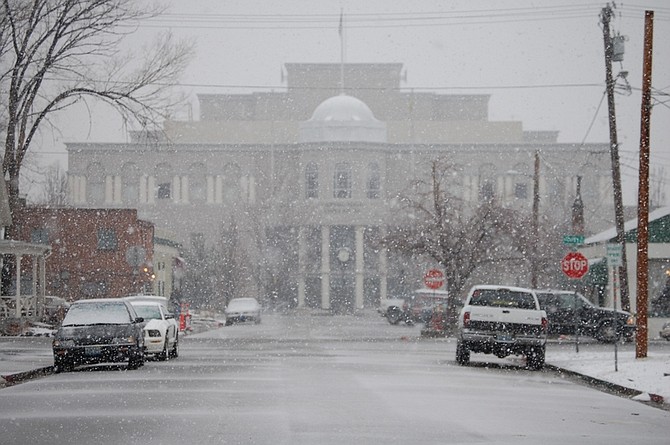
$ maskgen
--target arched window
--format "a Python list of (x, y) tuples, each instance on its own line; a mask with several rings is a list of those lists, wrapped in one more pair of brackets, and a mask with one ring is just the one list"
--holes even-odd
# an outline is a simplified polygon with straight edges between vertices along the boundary
[(518, 162), (510, 173), (514, 176), (514, 180), (513, 197), (517, 199), (527, 199), (531, 196), (532, 183), (532, 172), (530, 172), (527, 164)]
[(87, 202), (91, 204), (96, 204), (98, 205), (103, 204), (105, 196), (105, 183), (104, 170), (101, 164), (97, 163), (91, 163), (87, 169)]
[(222, 180), (223, 186), (223, 202), (235, 202), (239, 201), (241, 194), (240, 184), (241, 174), (240, 167), (236, 164), (229, 164), (224, 167)]
[(157, 165), (155, 170), (156, 182), (156, 198), (160, 200), (168, 200), (173, 197), (172, 182), (173, 177), (172, 168), (170, 164), (166, 163), (162, 163)]
[(495, 167), (491, 164), (485, 164), (480, 167), (479, 172), (479, 188), (480, 200), (485, 201), (489, 201), (495, 198), (496, 189), (495, 176)]
[(306, 165), (305, 171), (305, 197), (309, 199), (310, 198), (318, 198), (319, 190), (319, 175), (318, 166), (315, 162), (311, 162)]
[(346, 199), (351, 198), (352, 180), (352, 171), (351, 166), (346, 162), (336, 164), (333, 183), (333, 194), (334, 198)]
[(381, 185), (380, 170), (378, 162), (371, 162), (368, 164), (367, 181), (366, 185), (367, 191), (367, 197), (370, 199), (380, 199)]
[(133, 163), (125, 163), (122, 168), (122, 202), (128, 204), (137, 204), (139, 200), (139, 186), (140, 172), (138, 166)]
[(190, 165), (188, 178), (189, 178), (188, 184), (189, 190), (188, 192), (190, 201), (194, 203), (203, 203), (206, 199), (206, 166), (202, 163), (195, 163)]

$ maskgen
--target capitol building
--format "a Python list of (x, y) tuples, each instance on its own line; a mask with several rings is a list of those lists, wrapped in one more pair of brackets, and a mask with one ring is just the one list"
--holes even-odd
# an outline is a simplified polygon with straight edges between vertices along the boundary
[(441, 159), (450, 165), (449, 188), (452, 193), (473, 206), (481, 200), (494, 197), (501, 205), (530, 213), (532, 204), (534, 158), (540, 154), (540, 213), (558, 224), (569, 220), (579, 177), (588, 232), (595, 233), (611, 225), (613, 218), (609, 144), (558, 143), (557, 131), (524, 131), (521, 121), (489, 121), (489, 94), (461, 95), (402, 90), (402, 63), (338, 64), (285, 64), (286, 90), (279, 92), (198, 95), (199, 119), (165, 121), (162, 133), (134, 134), (128, 143), (67, 143), (70, 204), (81, 208), (136, 208), (140, 217), (173, 234), (185, 250), (234, 242), (236, 254), (247, 267), (241, 296), (257, 296), (268, 291), (268, 277), (282, 277), (275, 292), (291, 306), (329, 309), (346, 313), (353, 308), (374, 307), (379, 299), (420, 287), (422, 271), (431, 266), (425, 259), (406, 259), (380, 248), (378, 241), (391, 226), (398, 225), (398, 196), (408, 193), (416, 181), (429, 179), (432, 163)]

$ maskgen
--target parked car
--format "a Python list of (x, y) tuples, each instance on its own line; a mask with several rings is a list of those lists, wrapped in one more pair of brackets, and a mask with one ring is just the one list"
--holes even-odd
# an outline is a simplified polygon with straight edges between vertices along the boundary
[(129, 297), (128, 299), (136, 311), (138, 315), (144, 319), (146, 323), (144, 327), (144, 349), (145, 355), (153, 356), (162, 361), (172, 358), (178, 357), (179, 331), (179, 327), (174, 315), (168, 312), (167, 306), (163, 305), (160, 301), (150, 300), (144, 300), (140, 298)]
[(143, 334), (144, 320), (138, 316), (131, 303), (123, 299), (92, 299), (73, 302), (54, 338), (52, 344), (55, 372), (68, 371), (79, 365), (88, 364), (127, 362), (128, 369), (136, 369), (144, 364), (144, 338)]
[[(401, 320), (408, 324), (419, 323), (426, 323), (430, 321), (436, 312), (445, 311), (449, 305), (448, 292), (440, 290), (416, 289), (412, 294), (398, 298), (381, 299), (378, 311), (382, 316), (386, 317), (390, 324), (396, 324)], [(453, 308), (451, 318), (455, 321), (459, 308)]]
[(663, 326), (659, 333), (660, 337), (670, 341), (670, 322), (666, 322)]
[(413, 324), (413, 320), (409, 311), (409, 306), (410, 296), (403, 298), (391, 298), (381, 299), (377, 310), (381, 315), (387, 319), (389, 323), (393, 325), (397, 324), (402, 320), (407, 324)]
[(582, 295), (576, 292), (559, 290), (537, 290), (536, 292), (540, 305), (547, 313), (550, 334), (562, 334), (571, 335), (578, 334), (592, 337), (602, 342), (613, 342), (621, 339), (632, 340), (636, 329), (634, 318), (631, 313), (596, 306)]
[(228, 326), (236, 322), (253, 321), (258, 325), (261, 321), (261, 306), (255, 298), (245, 297), (247, 298), (236, 298), (231, 300), (225, 309), (226, 320), (225, 324)]

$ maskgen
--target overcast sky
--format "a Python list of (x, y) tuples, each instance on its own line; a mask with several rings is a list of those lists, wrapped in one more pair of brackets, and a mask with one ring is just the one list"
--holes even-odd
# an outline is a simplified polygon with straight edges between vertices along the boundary
[[(567, 0), (527, 1), (523, 0), (405, 1), (379, 0), (295, 0), (271, 1), (171, 0), (168, 14), (142, 26), (132, 44), (141, 42), (145, 36), (170, 28), (176, 35), (196, 41), (197, 54), (183, 78), (181, 89), (189, 95), (197, 117), (195, 94), (282, 90), (281, 67), (284, 63), (336, 63), (340, 61), (340, 40), (338, 30), (341, 9), (344, 13), (345, 61), (353, 63), (403, 63), (408, 74), (402, 88), (456, 94), (491, 94), (489, 117), (493, 121), (522, 120), (524, 130), (559, 130), (559, 142), (608, 142), (607, 102), (604, 98), (605, 67), (602, 30), (599, 15), (606, 2)], [(611, 30), (627, 36), (625, 61), (613, 64), (613, 74), (627, 70), (632, 95), (616, 94), (616, 104), (626, 203), (635, 203), (636, 197), (640, 128), (642, 55), (645, 9), (655, 10), (653, 68), (654, 105), (651, 124), (652, 172), (665, 168), (666, 205), (670, 202), (670, 45), (670, 5), (664, 0), (635, 0), (617, 4)], [(62, 134), (45, 140), (46, 159), (65, 160), (63, 141), (125, 141), (121, 123), (99, 113), (88, 123), (70, 127), (71, 118), (60, 116)], [(181, 117), (189, 116), (185, 105)], [(655, 173), (653, 181), (662, 179)]]

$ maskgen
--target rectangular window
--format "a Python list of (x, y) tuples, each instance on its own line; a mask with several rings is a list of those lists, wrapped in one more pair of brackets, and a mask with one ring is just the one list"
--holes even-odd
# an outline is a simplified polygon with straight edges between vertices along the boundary
[(114, 229), (99, 229), (97, 233), (98, 243), (97, 250), (104, 250), (108, 251), (117, 250), (118, 246), (118, 242), (116, 233)]
[(480, 199), (483, 200), (490, 200), (494, 198), (495, 194), (494, 182), (488, 181), (482, 185), (480, 192)]
[(514, 193), (514, 197), (518, 199), (527, 199), (528, 197), (528, 188), (527, 184), (523, 183), (516, 183), (515, 186)]
[(38, 244), (49, 244), (49, 233), (48, 229), (44, 228), (34, 228), (31, 233), (31, 243)]
[(171, 195), (171, 184), (169, 183), (160, 183), (162, 184), (158, 184), (157, 194), (157, 198), (160, 199), (170, 199)]

